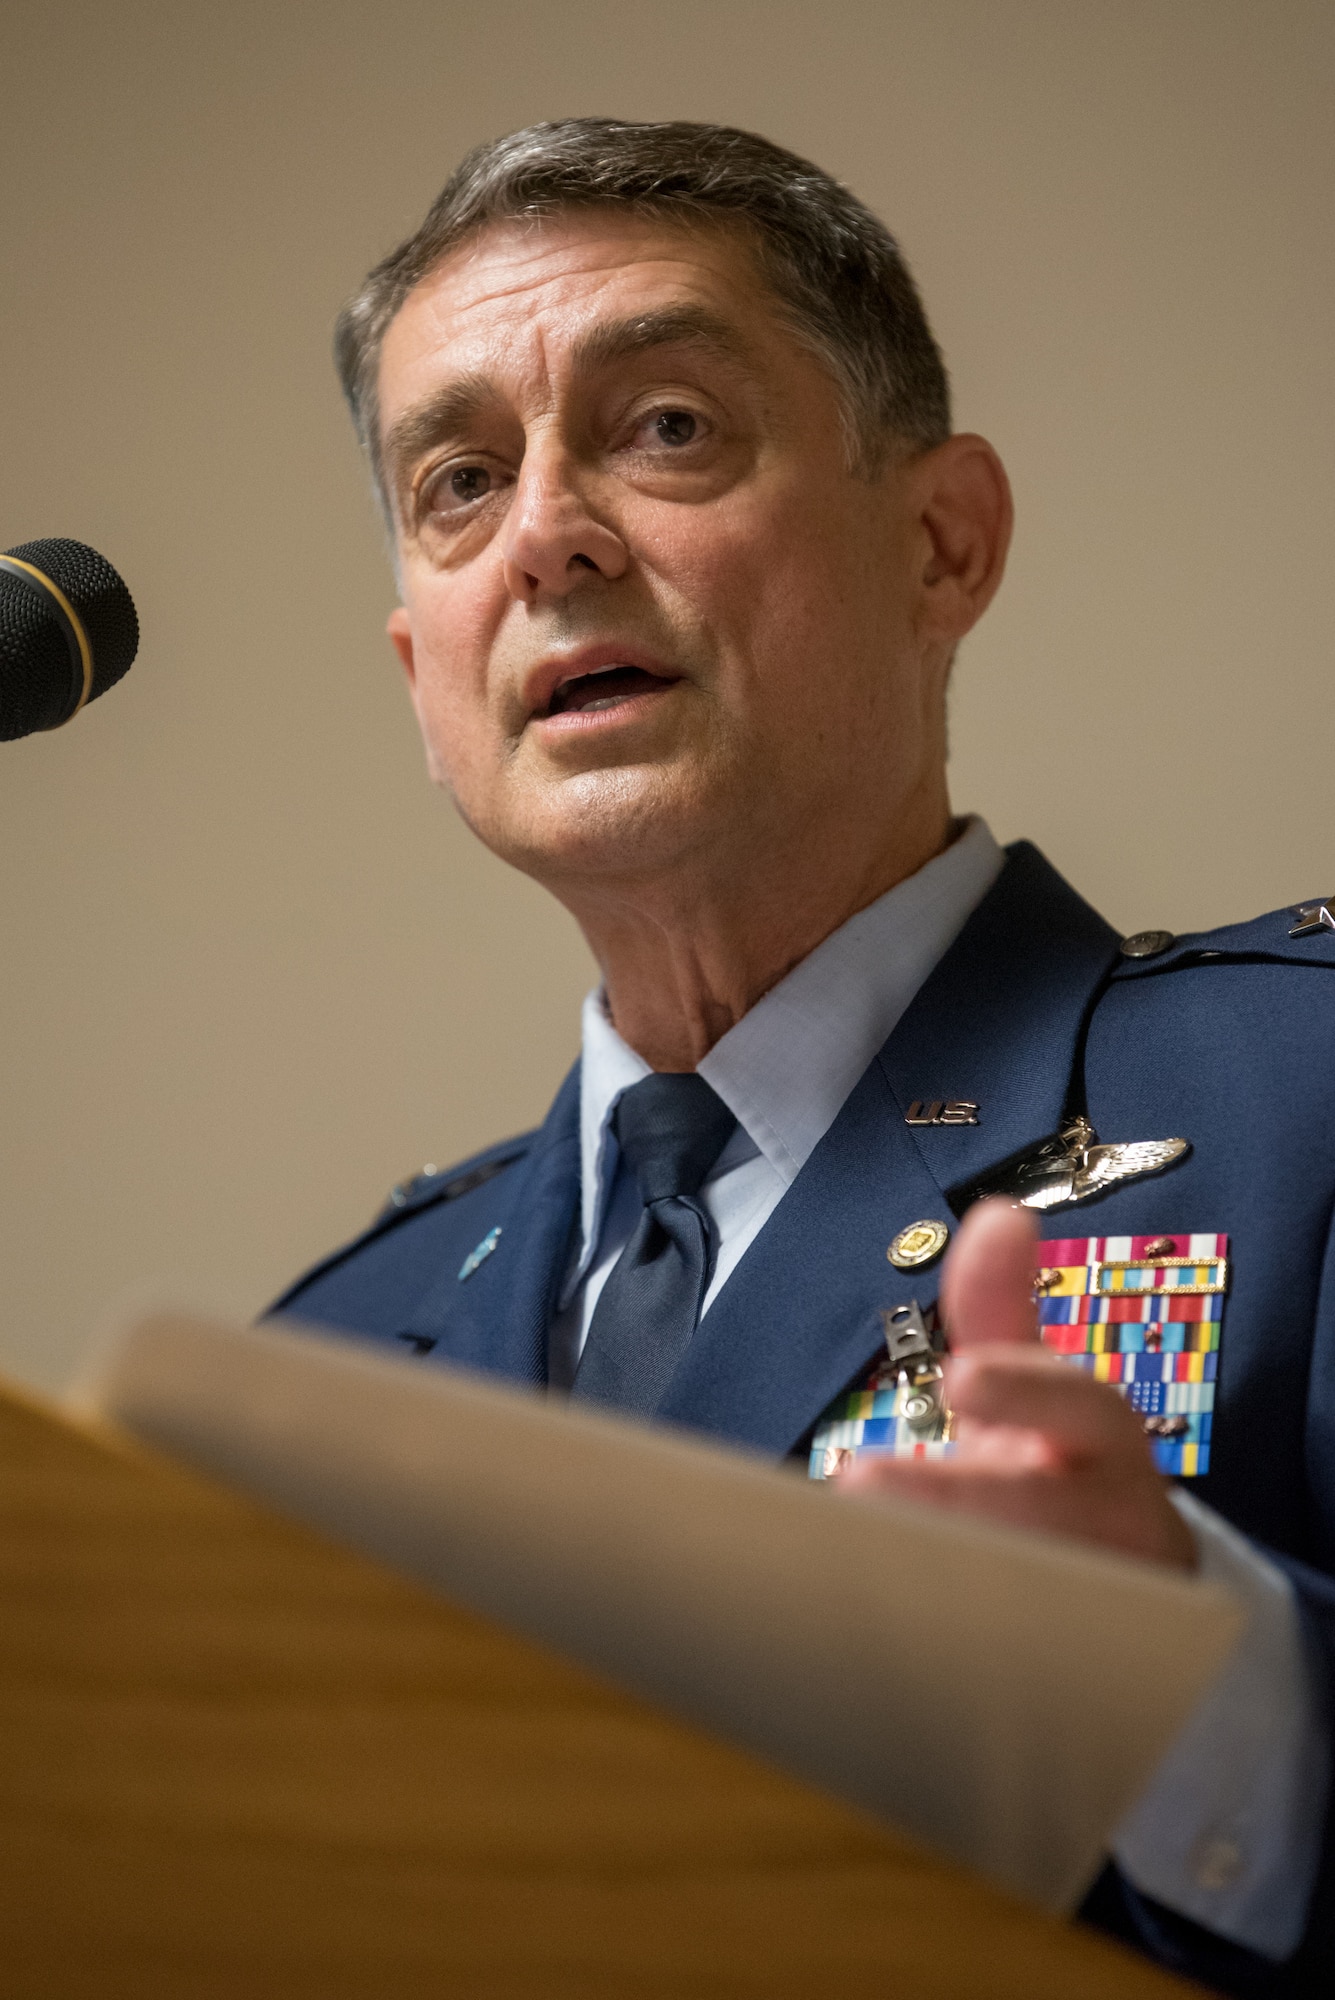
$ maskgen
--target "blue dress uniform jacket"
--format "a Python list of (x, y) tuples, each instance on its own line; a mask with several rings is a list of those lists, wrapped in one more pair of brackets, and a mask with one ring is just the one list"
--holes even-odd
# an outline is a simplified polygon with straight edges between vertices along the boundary
[[(1330, 1690), (1335, 1694), (1335, 1063), (1335, 930), (1292, 938), (1293, 912), (1167, 942), (1150, 957), (1124, 956), (1118, 936), (1027, 843), (1022, 843), (921, 991), (702, 1320), (659, 1409), (660, 1418), (783, 1456), (802, 1451), (825, 1407), (865, 1373), (883, 1347), (880, 1309), (934, 1296), (936, 1271), (897, 1271), (885, 1258), (891, 1236), (918, 1219), (955, 1223), (963, 1189), (1083, 1111), (1104, 1142), (1185, 1137), (1190, 1153), (1160, 1175), (1129, 1181), (1042, 1219), (1044, 1236), (1227, 1232), (1233, 1273), (1224, 1309), (1210, 1468), (1190, 1489), (1262, 1546), (1292, 1579)], [(429, 1366), (452, 1363), (535, 1384), (545, 1381), (547, 1334), (577, 1224), (580, 1172), (578, 1071), (571, 1073), (540, 1129), (400, 1188), (369, 1231), (300, 1280), (272, 1310), (378, 1341)], [(1150, 1902), (1110, 1867), (1087, 1900), (1086, 1915), (1164, 1962), (1228, 1992), (1297, 1996), (1335, 1991), (1335, 1846), (1329, 1833), (1305, 1941), (1294, 1961), (1279, 1968)], [(931, 1099), (976, 1101), (978, 1125), (908, 1126), (909, 1105)]]

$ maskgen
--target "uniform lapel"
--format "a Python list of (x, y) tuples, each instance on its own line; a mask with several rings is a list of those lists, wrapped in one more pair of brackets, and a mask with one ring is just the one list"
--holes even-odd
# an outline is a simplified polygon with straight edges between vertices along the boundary
[(1013, 844), (1001, 876), (905, 1014), (878, 1058), (902, 1119), (915, 1101), (971, 1100), (979, 1105), (977, 1126), (907, 1127), (928, 1171), (943, 1189), (968, 1180), (1059, 1127), (1087, 1013), (1111, 966), (1117, 963), (1118, 935), (1027, 841)]
[(888, 1262), (885, 1250), (897, 1230), (913, 1220), (953, 1218), (898, 1115), (887, 1080), (874, 1062), (702, 1321), (657, 1413), (662, 1419), (724, 1434), (770, 1452), (787, 1453), (830, 1401), (865, 1366), (883, 1342), (878, 1310), (917, 1297), (922, 1304), (935, 1297), (937, 1272), (901, 1273)]
[[(1026, 842), (1010, 850), (1006, 868), (866, 1073), (702, 1322), (658, 1413), (663, 1419), (730, 1436), (768, 1452), (787, 1453), (806, 1434), (829, 1402), (870, 1363), (882, 1344), (879, 1310), (916, 1298), (923, 1306), (936, 1297), (940, 1269), (900, 1272), (887, 1260), (886, 1249), (899, 1230), (921, 1219), (955, 1225), (945, 1190), (1054, 1130), (1060, 1121), (1086, 1012), (1116, 954), (1117, 936)], [(973, 1099), (981, 1106), (977, 1127), (909, 1128), (904, 1115), (914, 1098)]]
[(579, 1065), (565, 1081), (528, 1154), (498, 1182), (496, 1201), (486, 1213), (486, 1227), (501, 1230), (496, 1249), (464, 1280), (452, 1260), (424, 1296), (405, 1332), (409, 1337), (432, 1342), (431, 1359), (481, 1369), (532, 1382), (545, 1382), (548, 1326), (565, 1265), (579, 1201)]

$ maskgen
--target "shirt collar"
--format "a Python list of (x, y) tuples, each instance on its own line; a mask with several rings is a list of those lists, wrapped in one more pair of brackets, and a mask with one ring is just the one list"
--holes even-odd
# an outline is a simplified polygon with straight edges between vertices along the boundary
[(610, 1019), (601, 987), (586, 995), (582, 1010), (580, 1139), (581, 1143), (581, 1253), (574, 1279), (583, 1278), (601, 1231), (606, 1202), (615, 1174), (619, 1150), (610, 1129), (611, 1116), (622, 1093), (651, 1073), (648, 1064), (621, 1038)]
[[(709, 1052), (697, 1068), (737, 1117), (741, 1128), (787, 1186), (792, 1182), (839, 1112), (846, 1098), (1001, 871), (1005, 857), (982, 819), (974, 816), (948, 849), (838, 928), (764, 996)], [(571, 1284), (583, 1277), (596, 1247), (617, 1162), (609, 1119), (621, 1094), (651, 1071), (613, 1027), (600, 989), (584, 1001), (581, 1076), (582, 1251)], [(730, 1143), (719, 1164), (733, 1165), (737, 1150)]]

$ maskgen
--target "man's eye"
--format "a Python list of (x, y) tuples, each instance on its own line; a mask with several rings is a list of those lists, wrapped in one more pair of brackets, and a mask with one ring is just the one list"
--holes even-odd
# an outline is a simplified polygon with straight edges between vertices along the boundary
[(485, 466), (473, 464), (453, 467), (441, 475), (431, 484), (427, 497), (429, 509), (437, 513), (447, 513), (460, 510), (487, 496), (493, 489), (495, 483), (492, 472)]
[(701, 427), (696, 417), (687, 410), (667, 410), (658, 415), (654, 422), (654, 434), (657, 442), (670, 447), (680, 447), (695, 441)]

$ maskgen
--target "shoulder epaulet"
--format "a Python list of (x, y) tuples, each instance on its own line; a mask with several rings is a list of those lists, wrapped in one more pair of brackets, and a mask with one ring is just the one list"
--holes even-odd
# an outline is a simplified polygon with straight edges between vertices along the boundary
[(1144, 930), (1124, 938), (1110, 977), (1118, 979), (1211, 962), (1265, 961), (1335, 966), (1335, 895), (1281, 908), (1247, 922), (1209, 931), (1177, 935), (1165, 930)]
[(401, 1220), (432, 1205), (457, 1199), (490, 1181), (527, 1154), (537, 1132), (504, 1141), (444, 1171), (430, 1166), (396, 1186), (377, 1216), (358, 1234), (302, 1274), (266, 1309), (263, 1318), (288, 1312), (312, 1283), (348, 1261), (370, 1243), (396, 1227)]
[(436, 1203), (458, 1199), (494, 1178), (525, 1155), (537, 1133), (527, 1133), (500, 1143), (452, 1167), (443, 1169), (431, 1163), (391, 1188), (381, 1213), (381, 1219)]

